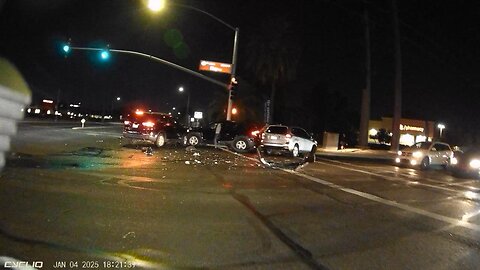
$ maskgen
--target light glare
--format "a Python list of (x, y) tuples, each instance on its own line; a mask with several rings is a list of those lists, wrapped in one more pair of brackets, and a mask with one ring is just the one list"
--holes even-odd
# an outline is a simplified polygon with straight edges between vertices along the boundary
[(157, 12), (163, 9), (165, 5), (165, 1), (163, 0), (149, 0), (148, 3), (148, 8), (153, 11), (156, 12)]

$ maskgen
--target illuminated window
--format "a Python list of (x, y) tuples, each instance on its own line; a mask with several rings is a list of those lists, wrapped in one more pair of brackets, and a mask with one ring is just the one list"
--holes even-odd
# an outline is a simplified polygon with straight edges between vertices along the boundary
[(408, 145), (409, 146), (414, 144), (415, 142), (415, 137), (413, 135), (407, 134), (401, 134), (400, 137), (400, 144), (404, 145)]

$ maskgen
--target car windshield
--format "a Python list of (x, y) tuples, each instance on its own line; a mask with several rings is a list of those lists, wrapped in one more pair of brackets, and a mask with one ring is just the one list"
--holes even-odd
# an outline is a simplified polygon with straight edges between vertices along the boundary
[(432, 144), (431, 142), (421, 142), (417, 143), (410, 147), (417, 149), (423, 149), (428, 150)]
[(267, 133), (278, 134), (284, 135), (287, 134), (288, 130), (288, 127), (282, 126), (269, 126), (266, 130), (265, 132)]

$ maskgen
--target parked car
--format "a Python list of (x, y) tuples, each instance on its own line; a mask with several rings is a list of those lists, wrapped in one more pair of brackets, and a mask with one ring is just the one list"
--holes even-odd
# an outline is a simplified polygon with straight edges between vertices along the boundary
[(220, 133), (218, 135), (217, 143), (221, 145), (225, 145), (237, 152), (242, 153), (252, 151), (255, 147), (255, 138), (259, 132), (257, 127), (231, 121), (222, 121), (220, 122), (216, 122), (210, 123), (206, 128), (192, 128), (188, 129), (186, 134), (184, 137), (184, 144), (195, 146), (201, 144), (214, 144), (215, 137), (215, 133), (219, 124), (221, 125)]
[(405, 164), (413, 166), (418, 166), (422, 169), (426, 169), (432, 165), (440, 165), (445, 167), (449, 166), (453, 163), (452, 160), (454, 157), (453, 152), (449, 145), (445, 143), (439, 142), (419, 142), (398, 152), (398, 156), (394, 159), (397, 164)]
[(260, 146), (266, 154), (270, 154), (276, 151), (289, 152), (292, 156), (297, 157), (303, 154), (311, 153), (315, 153), (317, 148), (317, 143), (308, 132), (299, 127), (290, 127), (283, 125), (266, 125), (260, 132)]
[(455, 161), (456, 165), (452, 166), (452, 170), (454, 174), (459, 175), (471, 176), (476, 178), (480, 178), (480, 147), (471, 147), (465, 148), (461, 151), (455, 151)]
[(157, 112), (146, 112), (138, 110), (127, 116), (124, 122), (123, 137), (130, 140), (140, 140), (154, 143), (156, 147), (161, 147), (167, 143), (181, 143), (186, 130), (183, 126), (176, 122), (172, 116), (168, 114)]

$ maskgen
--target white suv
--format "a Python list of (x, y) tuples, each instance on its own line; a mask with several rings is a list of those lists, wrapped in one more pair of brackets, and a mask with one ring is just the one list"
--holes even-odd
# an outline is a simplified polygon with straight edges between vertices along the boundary
[(453, 152), (448, 144), (440, 142), (419, 142), (401, 151), (398, 151), (398, 155), (395, 159), (395, 163), (409, 163), (407, 165), (418, 166), (422, 169), (426, 169), (431, 165), (441, 165), (445, 167), (451, 165), (454, 161), (454, 156)]
[(311, 135), (307, 133), (304, 129), (297, 127), (289, 127), (282, 125), (267, 125), (262, 129), (261, 134), (260, 146), (264, 149), (266, 153), (270, 153), (274, 150), (287, 151), (291, 153), (294, 157), (298, 157), (302, 154), (309, 153), (315, 153), (317, 146), (317, 142), (313, 139)]

